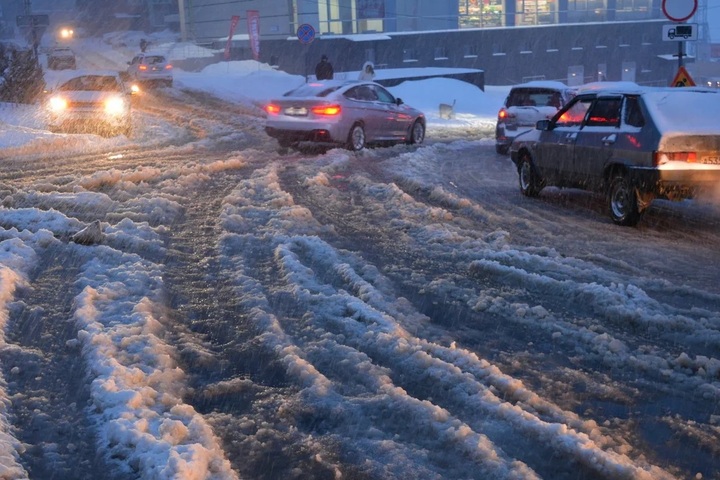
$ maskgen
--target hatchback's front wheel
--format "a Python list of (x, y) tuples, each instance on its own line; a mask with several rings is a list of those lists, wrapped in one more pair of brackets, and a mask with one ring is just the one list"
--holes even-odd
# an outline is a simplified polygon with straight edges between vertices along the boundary
[(542, 189), (543, 185), (533, 165), (530, 157), (528, 154), (524, 154), (521, 158), (518, 168), (519, 180), (519, 184), (522, 194), (529, 197), (536, 197)]
[(607, 193), (610, 216), (615, 224), (623, 226), (633, 226), (637, 224), (641, 216), (637, 193), (626, 176), (621, 174), (614, 177), (611, 182)]
[(351, 129), (349, 134), (348, 141), (348, 149), (353, 151), (357, 151), (361, 150), (365, 148), (366, 138), (364, 128), (359, 124), (355, 124)]

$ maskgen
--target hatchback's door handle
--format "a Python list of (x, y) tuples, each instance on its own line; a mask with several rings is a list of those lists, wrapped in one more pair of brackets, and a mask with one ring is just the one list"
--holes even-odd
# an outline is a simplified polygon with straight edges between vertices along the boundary
[(612, 134), (602, 138), (602, 141), (604, 145), (609, 145), (615, 143), (617, 139), (617, 135), (616, 134)]

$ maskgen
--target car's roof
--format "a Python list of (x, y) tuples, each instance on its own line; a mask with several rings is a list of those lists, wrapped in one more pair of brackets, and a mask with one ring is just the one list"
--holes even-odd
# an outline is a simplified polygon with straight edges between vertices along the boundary
[(547, 80), (536, 80), (532, 81), (526, 82), (512, 86), (512, 89), (525, 88), (539, 88), (550, 89), (563, 90), (574, 89), (564, 83), (559, 81)]
[(647, 86), (639, 85), (633, 82), (593, 82), (595, 83), (585, 84), (578, 89), (578, 95), (591, 93), (608, 94), (634, 94), (643, 95), (653, 92), (666, 92), (672, 94), (678, 92), (718, 93), (718, 89), (701, 86), (691, 87)]

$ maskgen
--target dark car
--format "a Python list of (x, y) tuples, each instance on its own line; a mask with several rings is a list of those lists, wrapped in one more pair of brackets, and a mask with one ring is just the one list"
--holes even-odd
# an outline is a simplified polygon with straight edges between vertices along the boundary
[(618, 225), (635, 225), (654, 198), (677, 200), (691, 198), (703, 190), (717, 189), (720, 184), (720, 125), (714, 116), (720, 109), (720, 95), (716, 90), (693, 88), (657, 88), (621, 85), (606, 89), (595, 87), (581, 92), (550, 120), (538, 121), (536, 129), (517, 137), (510, 147), (510, 155), (518, 170), (520, 189), (525, 196), (537, 196), (545, 186), (578, 188), (606, 193), (610, 217)]
[(50, 50), (47, 55), (47, 65), (49, 69), (53, 70), (72, 69), (76, 69), (76, 58), (74, 52), (68, 47), (55, 47)]
[(304, 142), (344, 146), (351, 150), (362, 150), (367, 144), (397, 143), (420, 144), (424, 141), (426, 124), (424, 114), (404, 103), (379, 84), (369, 81), (326, 80), (307, 83), (270, 102), (265, 108), (267, 113), (266, 131), (269, 136), (276, 138), (282, 147), (289, 147)]
[(496, 151), (500, 154), (507, 154), (510, 145), (516, 136), (526, 131), (534, 129), (537, 121), (552, 118), (562, 106), (572, 99), (576, 90), (559, 81), (533, 81), (513, 86), (498, 113), (496, 125)]

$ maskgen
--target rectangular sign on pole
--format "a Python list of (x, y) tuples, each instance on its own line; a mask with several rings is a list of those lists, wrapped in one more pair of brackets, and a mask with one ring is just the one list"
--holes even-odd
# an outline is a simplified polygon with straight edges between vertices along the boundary
[(247, 10), (248, 34), (253, 57), (256, 61), (259, 60), (260, 54), (260, 43), (259, 22), (260, 18), (259, 15), (259, 11), (255, 10)]
[(664, 25), (662, 37), (663, 41), (686, 41), (684, 40), (692, 41), (697, 40), (698, 24), (671, 24), (669, 25)]
[(224, 53), (225, 60), (230, 60), (230, 50), (233, 37), (235, 29), (239, 21), (240, 17), (238, 16), (232, 16), (231, 19), (230, 31), (229, 34)]

